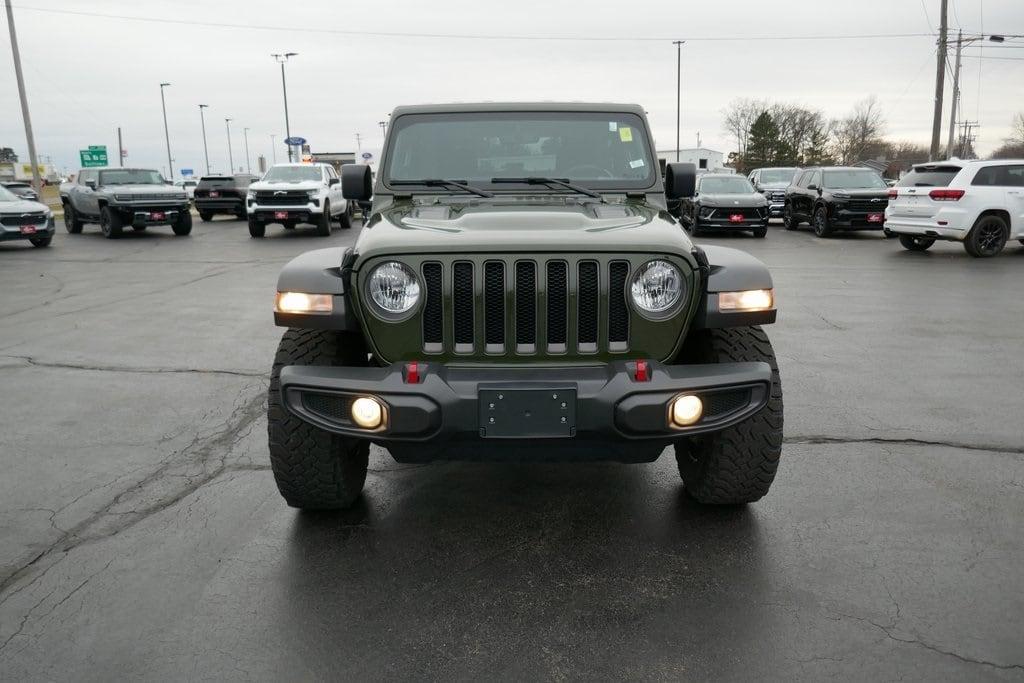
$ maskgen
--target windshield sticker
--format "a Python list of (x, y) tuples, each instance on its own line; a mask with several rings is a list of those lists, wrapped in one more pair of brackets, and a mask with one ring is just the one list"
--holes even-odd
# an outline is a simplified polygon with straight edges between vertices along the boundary
[(644, 159), (636, 159), (638, 160), (633, 160), (629, 162), (630, 168), (635, 169), (641, 167), (645, 165)]
[(633, 138), (631, 128), (627, 126), (622, 126), (624, 127), (619, 128), (619, 137), (622, 142), (632, 142)]
[(608, 125), (609, 125), (609, 132), (615, 132), (617, 129), (618, 124), (614, 121), (610, 121)]

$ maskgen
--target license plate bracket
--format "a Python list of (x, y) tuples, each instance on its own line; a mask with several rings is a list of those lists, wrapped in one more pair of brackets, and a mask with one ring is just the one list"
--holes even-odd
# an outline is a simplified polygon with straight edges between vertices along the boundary
[(869, 223), (882, 223), (884, 219), (884, 214), (880, 213), (868, 213), (867, 219)]
[(277, 219), (287, 219), (288, 217), (288, 212), (286, 211), (275, 211), (274, 214), (274, 218)]
[(577, 393), (575, 388), (554, 386), (542, 388), (488, 388), (478, 390), (479, 420), (479, 429), (481, 438), (529, 439), (534, 438), (570, 438), (576, 434), (576, 401)]
[(220, 197), (220, 192), (215, 190), (211, 190), (209, 193), (209, 197), (213, 198), (217, 198)]
[(166, 219), (166, 213), (164, 212), (155, 211), (150, 213), (150, 219), (154, 221), (162, 221)]

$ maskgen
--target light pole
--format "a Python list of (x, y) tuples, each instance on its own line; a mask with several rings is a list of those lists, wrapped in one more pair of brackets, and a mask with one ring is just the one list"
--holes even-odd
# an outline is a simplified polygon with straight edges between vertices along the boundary
[(226, 126), (228, 147), (229, 157), (229, 174), (234, 174), (232, 149), (231, 145), (230, 126), (231, 118), (225, 118), (225, 122)]
[(276, 134), (270, 134), (271, 141), (272, 145), (272, 153), (273, 163), (276, 164)]
[(205, 125), (204, 109), (209, 106), (205, 104), (200, 104), (198, 105), (200, 112), (201, 118), (204, 149), (204, 155), (207, 175), (210, 175), (210, 167), (208, 153), (207, 139)]
[(249, 150), (248, 146), (247, 133), (249, 129), (248, 127), (244, 127), (243, 130), (246, 158), (246, 163), (247, 173), (251, 174), (251, 168)]
[(30, 161), (32, 168), (33, 186), (38, 196), (42, 197), (42, 182), (39, 172), (34, 138), (29, 111), (15, 27), (12, 7), (10, 0), (5, 0), (5, 5), (16, 76)]
[[(286, 137), (291, 138), (290, 129), (285, 71), (285, 63), (293, 56), (297, 56), (298, 53), (290, 52), (285, 53), (277, 53), (270, 55), (281, 65), (281, 72), (284, 106), (286, 129)], [(287, 145), (288, 153), (288, 161), (292, 162), (292, 149), (290, 144)]]
[[(963, 38), (962, 31), (958, 31), (956, 46), (955, 66), (953, 72), (952, 101), (946, 155), (947, 159), (953, 156), (953, 144), (957, 113), (961, 93), (959, 85), (961, 66), (962, 51), (963, 45), (978, 41), (985, 40), (986, 36)], [(1001, 35), (991, 35), (986, 38), (991, 42), (1001, 43), (1005, 41), (1005, 37)]]
[(676, 135), (676, 162), (680, 162), (680, 137), (681, 105), (681, 47), (686, 41), (677, 40), (672, 43), (677, 46), (677, 100)]
[(164, 88), (172, 84), (169, 83), (160, 83), (160, 90), (162, 106), (165, 131), (165, 138), (167, 149), (168, 160), (169, 180), (173, 181), (173, 163), (171, 157), (171, 151), (169, 141), (169, 134), (167, 120), (165, 100), (164, 92)]

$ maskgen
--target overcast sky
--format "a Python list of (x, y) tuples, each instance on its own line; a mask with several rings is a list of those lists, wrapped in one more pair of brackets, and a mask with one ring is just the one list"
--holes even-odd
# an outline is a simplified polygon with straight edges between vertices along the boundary
[[(166, 169), (159, 83), (165, 81), (171, 146), (176, 168), (204, 169), (199, 103), (205, 103), (211, 164), (216, 171), (227, 168), (225, 117), (231, 117), (235, 165), (244, 164), (243, 127), (248, 127), (250, 156), (271, 155), (271, 134), (284, 135), (280, 74), (270, 52), (299, 52), (287, 67), (292, 134), (307, 137), (314, 151), (353, 151), (360, 132), (365, 150), (381, 146), (380, 122), (398, 104), (487, 100), (582, 100), (637, 102), (647, 108), (659, 149), (675, 148), (676, 38), (689, 40), (683, 48), (682, 147), (695, 146), (698, 131), (704, 146), (727, 152), (735, 145), (721, 127), (722, 108), (739, 96), (795, 101), (839, 117), (867, 94), (877, 94), (885, 113), (887, 137), (927, 143), (930, 138), (935, 66), (933, 36), (812, 40), (758, 40), (769, 36), (846, 36), (870, 34), (929, 34), (937, 27), (939, 0), (759, 0), (584, 2), (458, 0), (374, 2), (249, 0), (14, 0), (16, 21), (38, 151), (64, 168), (78, 168), (78, 149), (104, 143), (116, 162), (116, 126), (122, 126), (129, 164)], [(970, 47), (963, 71), (963, 113), (981, 124), (978, 149), (990, 152), (1007, 135), (1013, 114), (1024, 109), (1024, 39), (1009, 47)], [(1024, 34), (1024, 0), (951, 0), (950, 24), (970, 32)], [(28, 157), (4, 17), (0, 80), (0, 146), (12, 146), (24, 161)], [(446, 37), (450, 35), (596, 37), (621, 40), (528, 40)], [(233, 26), (151, 22), (75, 14), (81, 12)], [(380, 36), (381, 32), (431, 34), (436, 37)]]

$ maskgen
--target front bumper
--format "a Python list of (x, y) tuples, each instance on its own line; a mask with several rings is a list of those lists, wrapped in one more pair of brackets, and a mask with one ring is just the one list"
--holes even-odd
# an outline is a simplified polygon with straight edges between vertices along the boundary
[(125, 224), (139, 227), (153, 225), (174, 225), (179, 219), (179, 214), (190, 212), (190, 205), (186, 202), (178, 204), (110, 204), (111, 208), (117, 210), (122, 216)]
[(832, 228), (849, 231), (858, 230), (882, 230), (884, 223), (884, 207), (874, 211), (853, 211), (836, 206), (831, 213)]
[(698, 217), (696, 221), (696, 227), (701, 229), (724, 230), (750, 230), (768, 226), (769, 215), (767, 214), (761, 218), (746, 218), (742, 221), (732, 221), (727, 217), (716, 217), (710, 218)]
[(248, 216), (254, 218), (263, 223), (282, 223), (286, 221), (297, 222), (319, 222), (324, 207), (311, 203), (304, 205), (283, 205), (279, 206), (265, 205), (256, 205), (249, 203), (247, 207)]
[(12, 226), (0, 224), (0, 242), (9, 241), (38, 239), (39, 238), (52, 237), (55, 232), (55, 228), (52, 216), (46, 222), (34, 225), (18, 226)]
[[(666, 365), (649, 361), (650, 380), (634, 380), (635, 362), (622, 361), (606, 364), (571, 367), (460, 367), (418, 363), (419, 383), (407, 383), (404, 363), (383, 367), (286, 366), (280, 373), (281, 395), (288, 412), (328, 432), (368, 439), (385, 446), (398, 461), (421, 462), (439, 459), (607, 459), (634, 462), (654, 461), (666, 446), (682, 437), (719, 431), (743, 421), (763, 408), (769, 399), (771, 366), (761, 362), (696, 365)], [(683, 393), (699, 395), (706, 406), (701, 420), (689, 428), (674, 427), (669, 420), (669, 401)], [(375, 397), (384, 407), (386, 424), (374, 430), (361, 429), (350, 418), (351, 401), (363, 396)]]

